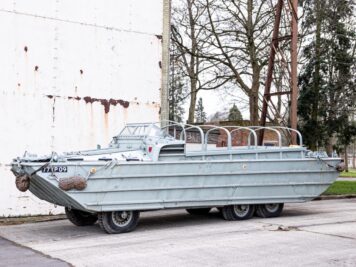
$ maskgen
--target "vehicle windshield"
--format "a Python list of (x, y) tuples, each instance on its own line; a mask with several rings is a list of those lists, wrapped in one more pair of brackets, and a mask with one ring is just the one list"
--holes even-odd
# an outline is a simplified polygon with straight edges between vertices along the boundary
[(153, 124), (131, 124), (129, 125), (128, 125), (123, 129), (119, 135), (120, 136), (141, 136), (139, 137), (148, 136), (158, 136), (162, 135), (161, 129), (157, 126)]

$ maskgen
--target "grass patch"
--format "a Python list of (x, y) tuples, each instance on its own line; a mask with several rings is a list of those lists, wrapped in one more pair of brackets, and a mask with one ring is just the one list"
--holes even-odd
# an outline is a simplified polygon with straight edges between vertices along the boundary
[(345, 172), (345, 171), (340, 173), (340, 177), (356, 177), (356, 169), (349, 169), (349, 172)]
[(356, 182), (350, 181), (336, 181), (322, 194), (325, 195), (343, 195), (356, 194)]

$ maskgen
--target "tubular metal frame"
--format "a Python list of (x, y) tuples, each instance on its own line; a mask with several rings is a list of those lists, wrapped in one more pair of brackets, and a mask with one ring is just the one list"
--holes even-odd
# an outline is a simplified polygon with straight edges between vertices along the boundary
[[(201, 151), (208, 151), (208, 146), (209, 134), (215, 130), (221, 130), (225, 132), (227, 136), (227, 150), (233, 150), (232, 139), (232, 135), (240, 131), (249, 131), (248, 140), (248, 148), (250, 149), (258, 147), (258, 138), (257, 131), (263, 130), (267, 130), (275, 132), (278, 140), (278, 147), (282, 148), (282, 138), (281, 131), (288, 131), (292, 136), (292, 132), (297, 134), (299, 138), (299, 146), (303, 146), (303, 139), (301, 133), (297, 130), (291, 128), (279, 126), (229, 126), (203, 125), (195, 125), (170, 121), (168, 120), (163, 122), (140, 123), (126, 124), (125, 127), (148, 127), (151, 125), (162, 125), (164, 122), (164, 126), (160, 127), (163, 131), (168, 131), (173, 126), (174, 138), (183, 141), (187, 142), (187, 131), (191, 129), (196, 129), (199, 131), (201, 139)], [(179, 139), (177, 137), (176, 131), (178, 126), (181, 130), (181, 133)], [(252, 147), (251, 140), (251, 136), (253, 136), (253, 145)], [(204, 134), (204, 128), (207, 129)], [(140, 135), (140, 137), (144, 137), (144, 135)], [(123, 130), (121, 133), (125, 131)]]

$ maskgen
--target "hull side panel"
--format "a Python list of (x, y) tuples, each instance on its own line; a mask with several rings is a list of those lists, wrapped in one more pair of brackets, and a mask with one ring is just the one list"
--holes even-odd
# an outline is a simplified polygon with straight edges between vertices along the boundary
[[(65, 192), (57, 188), (58, 182), (54, 177), (39, 173), (34, 180), (34, 184), (30, 190), (39, 197), (55, 204), (92, 211), (133, 210), (214, 206), (221, 206), (231, 204), (244, 204), (301, 202), (310, 200), (318, 196), (334, 182), (338, 174), (335, 170), (319, 160), (313, 159), (305, 160), (295, 159), (291, 160), (227, 161), (216, 162), (212, 161), (172, 162), (132, 163), (120, 164), (110, 167), (97, 167), (97, 172), (89, 177), (87, 189), (80, 191), (73, 190)], [(94, 165), (69, 166), (69, 173), (86, 175)], [(337, 161), (329, 160), (328, 163), (334, 165)]]

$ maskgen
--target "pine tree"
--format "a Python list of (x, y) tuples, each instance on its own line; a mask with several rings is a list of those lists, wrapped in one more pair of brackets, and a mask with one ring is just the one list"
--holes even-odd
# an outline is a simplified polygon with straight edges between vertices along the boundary
[(229, 111), (228, 120), (231, 121), (236, 121), (243, 120), (243, 119), (242, 115), (240, 111), (237, 107), (235, 103)]
[(325, 146), (329, 154), (331, 152), (333, 143), (332, 141), (333, 137), (338, 137), (339, 141), (343, 140), (344, 145), (350, 134), (353, 133), (353, 127), (350, 123), (348, 118), (351, 110), (355, 108), (355, 78), (351, 69), (355, 67), (355, 60), (354, 47), (352, 47), (352, 41), (355, 37), (354, 22), (352, 19), (352, 4), (351, 0), (340, 1), (336, 0), (307, 0), (304, 7), (306, 16), (302, 26), (310, 29), (312, 40), (303, 47), (303, 56), (307, 61), (303, 67), (299, 77), (300, 91), (298, 114), (300, 118), (300, 124), (306, 144), (313, 150)]
[(207, 118), (206, 112), (204, 110), (203, 101), (201, 97), (200, 97), (197, 104), (195, 111), (196, 124), (197, 123), (202, 123), (206, 122)]

